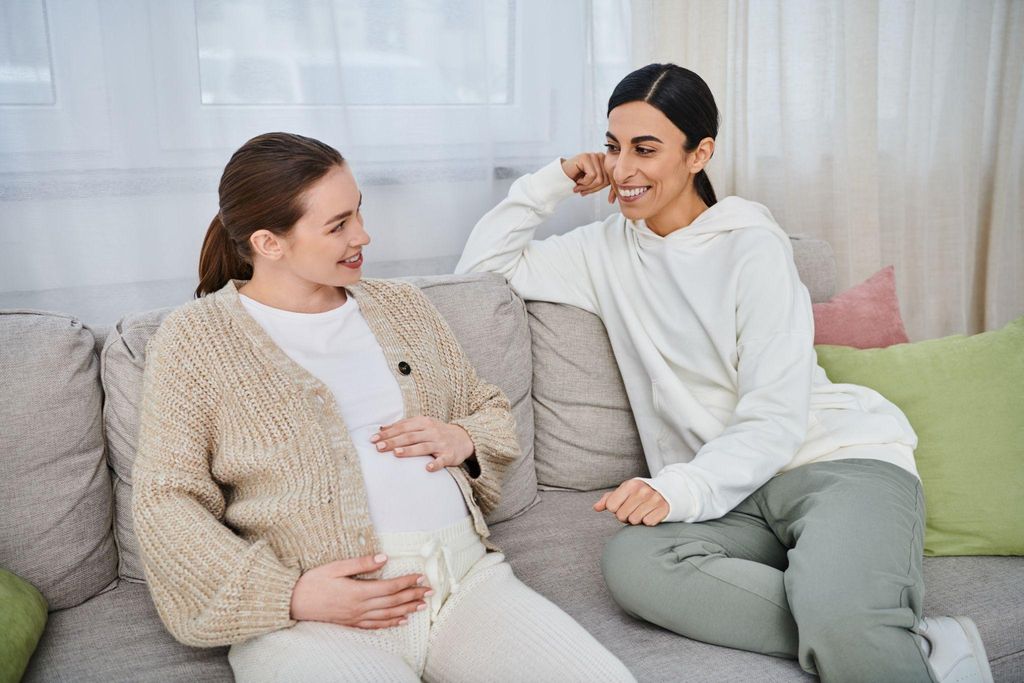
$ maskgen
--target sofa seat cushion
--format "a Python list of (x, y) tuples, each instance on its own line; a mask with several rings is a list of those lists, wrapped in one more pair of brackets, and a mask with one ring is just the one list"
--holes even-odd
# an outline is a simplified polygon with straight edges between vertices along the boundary
[(629, 616), (614, 603), (604, 583), (600, 568), (600, 559), (605, 542), (622, 526), (611, 514), (593, 512), (592, 506), (603, 492), (543, 491), (539, 504), (522, 516), (492, 527), (492, 539), (505, 553), (518, 577), (567, 612), (625, 664), (639, 681), (815, 681), (814, 677), (804, 674), (796, 662), (693, 641)]
[(76, 607), (51, 613), (47, 627), (25, 674), (23, 683), (98, 681), (106, 683), (188, 681), (222, 681), (230, 683), (234, 680), (227, 658), (227, 648), (196, 649), (180, 644), (171, 637), (160, 620), (145, 585), (122, 581), (116, 588), (101, 594)]
[(976, 622), (990, 660), (995, 681), (1024, 681), (1024, 557), (970, 556), (926, 557), (924, 561), (925, 589), (924, 611), (926, 615), (967, 615)]
[[(795, 662), (699, 643), (630, 617), (613, 602), (600, 573), (600, 558), (605, 543), (622, 525), (609, 514), (594, 512), (591, 506), (603, 492), (544, 491), (539, 504), (519, 518), (494, 526), (492, 539), (503, 549), (519, 578), (563, 608), (627, 665), (640, 681), (814, 681)], [(996, 680), (1024, 680), (1024, 558), (996, 557), (925, 558), (925, 615), (966, 615), (975, 620), (986, 645)]]
[(38, 588), (52, 610), (76, 606), (109, 586), (116, 579), (117, 553), (111, 528), (112, 500), (111, 482), (105, 459), (101, 415), (103, 396), (99, 377), (100, 367), (91, 330), (72, 316), (34, 311), (1, 311), (0, 316), (0, 460), (0, 564)]

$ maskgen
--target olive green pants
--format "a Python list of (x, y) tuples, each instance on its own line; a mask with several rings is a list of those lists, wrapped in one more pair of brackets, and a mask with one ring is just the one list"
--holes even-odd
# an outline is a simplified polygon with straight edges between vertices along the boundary
[(696, 640), (781, 657), (797, 658), (803, 668), (827, 681), (934, 681), (931, 671), (911, 631), (921, 616), (924, 503), (920, 480), (898, 467), (876, 460), (852, 459), (809, 464), (776, 476), (720, 520), (625, 527), (606, 544), (602, 564), (605, 580), (616, 601), (630, 614)]

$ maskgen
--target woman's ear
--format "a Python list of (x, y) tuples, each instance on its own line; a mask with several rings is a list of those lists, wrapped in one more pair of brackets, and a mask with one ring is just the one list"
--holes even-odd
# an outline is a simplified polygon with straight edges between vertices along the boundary
[(266, 229), (261, 229), (252, 233), (249, 238), (250, 247), (254, 256), (258, 255), (268, 259), (276, 261), (282, 258), (284, 253), (281, 237)]
[(710, 137), (705, 137), (700, 142), (697, 147), (692, 153), (692, 158), (690, 164), (690, 172), (695, 174), (703, 170), (714, 154), (715, 148), (715, 140)]

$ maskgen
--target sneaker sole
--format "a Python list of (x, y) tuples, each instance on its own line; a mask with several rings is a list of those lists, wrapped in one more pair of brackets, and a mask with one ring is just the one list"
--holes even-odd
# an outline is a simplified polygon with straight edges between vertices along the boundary
[(994, 683), (988, 660), (986, 651), (982, 640), (975, 624), (969, 617), (953, 617), (958, 624), (963, 628), (969, 640), (980, 670), (984, 683)]

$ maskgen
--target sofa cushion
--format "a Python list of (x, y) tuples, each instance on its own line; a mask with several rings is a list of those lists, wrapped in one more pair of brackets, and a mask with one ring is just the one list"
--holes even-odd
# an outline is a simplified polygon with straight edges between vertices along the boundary
[(3, 636), (0, 640), (0, 681), (19, 681), (43, 632), (47, 618), (47, 606), (45, 600), (36, 588), (16, 575), (0, 567), (0, 632)]
[(101, 410), (103, 399), (93, 333), (73, 317), (33, 311), (2, 311), (0, 319), (0, 429), (0, 498), (4, 507), (0, 519), (0, 564), (38, 587), (52, 610), (79, 604), (107, 587), (116, 579), (117, 557), (111, 526), (112, 503), (111, 484), (104, 456)]
[[(625, 391), (603, 323), (597, 316), (570, 306), (539, 302), (528, 302), (533, 348), (533, 391), (537, 479), (542, 486), (580, 490), (590, 490), (617, 485), (628, 478), (647, 475), (639, 437)], [(798, 271), (814, 302), (829, 300), (834, 290), (835, 264), (830, 245), (825, 241), (795, 237), (791, 241)]]
[(535, 301), (527, 304), (532, 342), (533, 368), (533, 402), (536, 431), (536, 478), (541, 485), (587, 491), (614, 486), (629, 478), (648, 475), (640, 440), (621, 377), (602, 321), (595, 315), (571, 306)]
[(924, 559), (925, 592), (924, 611), (926, 615), (966, 615), (976, 622), (990, 660), (995, 681), (1024, 681), (1024, 557), (963, 556), (959, 557), (928, 557)]
[[(517, 436), (523, 451), (523, 458), (512, 467), (505, 481), (501, 505), (488, 516), (490, 522), (504, 520), (530, 506), (536, 500), (536, 478), (533, 462), (533, 414), (530, 396), (531, 386), (529, 335), (524, 305), (500, 277), (493, 275), (471, 275), (411, 278), (407, 279), (421, 288), (448, 321), (461, 345), (482, 378), (499, 386), (510, 399), (517, 425)], [(130, 315), (120, 320), (112, 330), (103, 348), (102, 379), (106, 395), (104, 419), (111, 466), (116, 474), (115, 532), (121, 553), (120, 576), (141, 581), (144, 577), (131, 517), (131, 475), (138, 430), (138, 407), (141, 395), (146, 343), (172, 308), (165, 308)]]
[(793, 249), (794, 261), (798, 271), (799, 277), (808, 290), (812, 303), (826, 302), (834, 296), (836, 285), (836, 264), (833, 249), (827, 241), (799, 236), (790, 236)]
[(174, 640), (161, 622), (145, 585), (122, 582), (115, 589), (97, 596), (77, 607), (52, 613), (46, 629), (26, 672), (23, 683), (62, 681), (144, 682), (163, 683), (169, 681), (222, 681), (230, 683), (234, 680), (227, 658), (227, 648), (196, 649), (181, 644)]
[(850, 346), (858, 348), (880, 348), (909, 341), (901, 315), (896, 291), (894, 266), (887, 266), (863, 282), (837, 295), (828, 301), (814, 304), (813, 309), (815, 332), (814, 343)]
[(138, 429), (138, 408), (141, 397), (146, 343), (172, 308), (164, 308), (129, 315), (119, 321), (110, 332), (102, 351), (102, 382), (105, 393), (103, 420), (107, 443), (109, 461), (113, 474), (115, 510), (114, 515), (114, 531), (119, 550), (119, 575), (124, 578), (145, 580), (136, 537), (134, 533), (131, 506), (131, 474), (134, 461)]
[[(519, 578), (564, 609), (621, 659), (640, 681), (816, 681), (801, 670), (796, 662), (699, 643), (626, 615), (613, 601), (600, 574), (600, 558), (605, 542), (622, 526), (611, 514), (594, 512), (591, 506), (603, 492), (544, 491), (540, 503), (524, 515), (493, 527), (493, 538), (503, 549)], [(925, 558), (925, 615), (966, 615), (974, 619), (984, 640), (996, 680), (1024, 680), (1024, 613), (1024, 558), (985, 557)]]
[(794, 261), (797, 268), (799, 277), (808, 290), (812, 303), (826, 302), (834, 296), (836, 285), (836, 264), (833, 250), (830, 243), (824, 240), (797, 236), (790, 236), (791, 244), (793, 249)]
[(402, 278), (420, 288), (444, 317), (481, 378), (499, 387), (509, 399), (516, 424), (517, 437), (522, 453), (520, 460), (510, 466), (502, 485), (502, 498), (498, 507), (487, 516), (488, 523), (502, 521), (520, 513), (534, 504), (537, 498), (537, 482), (534, 461), (534, 416), (531, 396), (532, 384), (530, 338), (525, 305), (502, 277), (492, 274), (472, 274), (461, 276), (446, 275)]
[(796, 662), (693, 641), (628, 615), (614, 603), (605, 585), (600, 568), (600, 559), (605, 542), (622, 526), (611, 514), (594, 512), (592, 506), (603, 492), (543, 491), (539, 504), (522, 516), (493, 527), (493, 539), (505, 553), (518, 577), (567, 612), (626, 665), (639, 681), (805, 681), (810, 682), (817, 679), (804, 673)]
[(927, 517), (925, 553), (931, 555), (1024, 555), (1024, 421), (1021, 407), (1024, 402), (1024, 316), (1001, 329), (970, 336), (958, 335), (877, 349), (858, 349), (842, 346), (817, 346), (818, 361), (832, 381), (864, 385), (876, 390), (903, 410), (920, 440), (914, 454), (926, 498)]
[(114, 531), (118, 547), (119, 567), (119, 576), (124, 580), (140, 582), (145, 580), (141, 552), (137, 538), (134, 532), (133, 518), (131, 513), (132, 505), (132, 485), (122, 479), (116, 473), (112, 474), (114, 499), (115, 504)]

